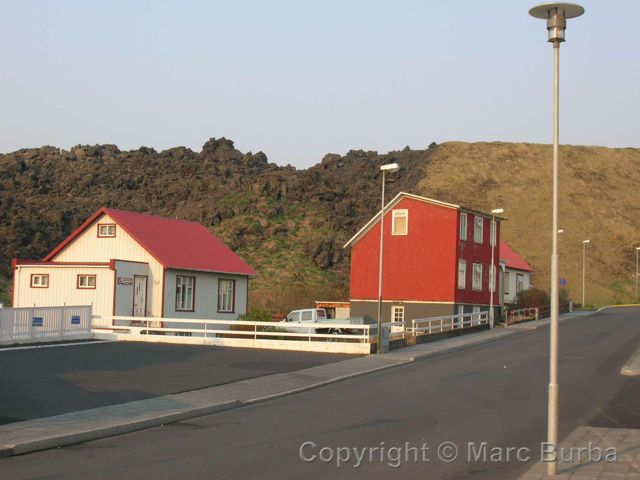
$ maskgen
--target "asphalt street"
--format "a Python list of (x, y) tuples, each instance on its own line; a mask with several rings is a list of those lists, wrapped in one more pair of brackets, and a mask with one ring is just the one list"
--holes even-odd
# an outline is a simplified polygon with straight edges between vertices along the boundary
[(275, 373), (294, 371), (313, 366), (353, 358), (348, 355), (214, 347), (207, 346), (158, 344), (139, 342), (112, 342), (106, 343), (0, 351), (0, 424), (104, 406), (197, 389)]
[[(546, 433), (549, 328), (542, 328), (505, 339), (282, 398), (179, 423), (64, 448), (0, 460), (1, 478), (81, 479), (150, 478), (156, 479), (249, 478), (274, 479), (324, 479), (328, 478), (515, 479), (535, 462)], [(620, 376), (619, 371), (640, 342), (640, 308), (611, 309), (560, 323), (560, 438), (582, 425), (640, 428), (640, 378)], [(504, 452), (506, 447), (527, 448), (531, 453), (531, 461), (469, 459), (470, 445), (481, 450), (481, 441)], [(340, 468), (335, 465), (338, 447), (357, 448), (367, 453), (356, 468), (355, 452)], [(389, 447), (403, 448), (398, 468), (396, 451), (390, 456)], [(452, 463), (444, 462), (452, 456), (451, 444), (459, 451)], [(300, 448), (307, 442), (302, 454), (310, 461), (300, 459)], [(450, 447), (446, 452), (439, 450), (443, 444)], [(417, 461), (411, 446), (419, 450)], [(380, 450), (387, 449), (381, 460)]]

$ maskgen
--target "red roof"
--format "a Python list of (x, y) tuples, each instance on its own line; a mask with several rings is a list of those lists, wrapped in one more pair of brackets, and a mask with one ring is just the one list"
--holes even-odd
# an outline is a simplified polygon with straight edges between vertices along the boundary
[(50, 261), (82, 232), (103, 214), (108, 215), (166, 268), (219, 272), (249, 275), (256, 275), (255, 271), (221, 241), (199, 223), (103, 207), (95, 213), (50, 253), (43, 260)]
[(505, 242), (501, 240), (500, 243), (500, 249), (499, 254), (500, 260), (506, 262), (507, 268), (520, 270), (527, 271), (534, 271), (534, 269), (517, 253)]

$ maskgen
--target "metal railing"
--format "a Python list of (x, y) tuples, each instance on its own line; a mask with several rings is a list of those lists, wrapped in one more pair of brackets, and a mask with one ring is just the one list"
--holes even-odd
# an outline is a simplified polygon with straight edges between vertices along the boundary
[(458, 330), (480, 326), (488, 324), (488, 312), (478, 312), (474, 313), (470, 313), (435, 317), (411, 320), (411, 327), (405, 328), (405, 332), (414, 335), (428, 335), (448, 331)]
[(540, 318), (539, 313), (539, 307), (530, 307), (526, 308), (512, 310), (506, 310), (504, 320), (507, 325), (509, 325), (524, 321), (533, 320), (537, 320)]
[(0, 343), (5, 344), (39, 342), (68, 340), (75, 339), (87, 339), (92, 337), (91, 326), (91, 320), (92, 306), (83, 306), (32, 307), (10, 308), (0, 308)]

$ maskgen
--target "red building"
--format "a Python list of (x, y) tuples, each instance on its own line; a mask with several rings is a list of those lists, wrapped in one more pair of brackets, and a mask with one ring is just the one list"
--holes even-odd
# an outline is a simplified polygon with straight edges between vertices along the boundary
[[(491, 214), (407, 193), (400, 193), (384, 207), (383, 296), (382, 322), (399, 321), (477, 311), (488, 311), (490, 300), (489, 285), (491, 257)], [(380, 212), (344, 245), (351, 248), (351, 281), (350, 286), (351, 316), (370, 316), (377, 319), (378, 284), (380, 233)], [(499, 259), (500, 219), (496, 217), (494, 271), (498, 271)], [(494, 288), (494, 305), (499, 305), (499, 285)]]

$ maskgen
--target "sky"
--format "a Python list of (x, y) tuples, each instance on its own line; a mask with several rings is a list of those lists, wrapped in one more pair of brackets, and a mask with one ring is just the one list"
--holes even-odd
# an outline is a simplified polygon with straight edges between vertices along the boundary
[[(405, 148), (424, 149), (433, 141), (502, 141), (551, 143), (553, 52), (547, 41), (545, 22), (527, 15), (534, 2), (518, 0), (422, 0), (172, 1), (0, 0), (0, 153), (49, 144), (67, 149), (78, 144), (115, 144), (124, 151), (145, 146), (159, 150), (184, 145), (198, 152), (209, 137), (229, 137), (241, 151), (264, 151), (271, 162), (305, 168), (319, 162), (326, 153), (345, 153), (353, 148), (383, 152)], [(586, 15), (568, 21), (567, 42), (561, 46), (561, 143), (640, 148), (640, 3), (636, 0), (582, 0)]]

